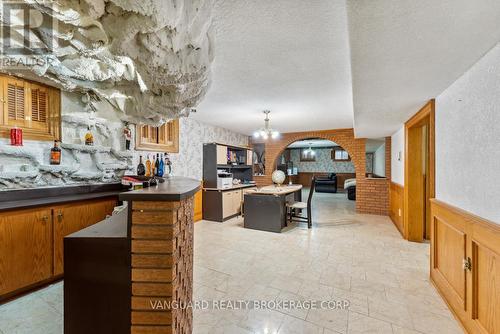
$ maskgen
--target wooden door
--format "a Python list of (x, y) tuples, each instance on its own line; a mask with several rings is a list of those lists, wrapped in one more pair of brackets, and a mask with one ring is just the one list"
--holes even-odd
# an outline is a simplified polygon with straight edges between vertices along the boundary
[(54, 260), (54, 274), (55, 276), (63, 274), (64, 260), (63, 255), (64, 251), (63, 246), (63, 241), (64, 237), (101, 221), (105, 219), (106, 216), (111, 214), (116, 203), (116, 199), (106, 199), (108, 200), (89, 201), (72, 203), (55, 207), (54, 210), (54, 252), (53, 256)]
[(217, 164), (220, 165), (226, 165), (228, 160), (227, 157), (227, 146), (219, 145), (217, 145), (216, 155), (217, 157)]
[(50, 278), (52, 274), (52, 217), (50, 208), (41, 208), (16, 211), (4, 213), (0, 214), (0, 296), (45, 280)]

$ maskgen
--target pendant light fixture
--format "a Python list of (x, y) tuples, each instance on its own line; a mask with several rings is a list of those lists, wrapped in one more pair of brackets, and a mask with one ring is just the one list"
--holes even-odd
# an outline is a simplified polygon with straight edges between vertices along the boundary
[(264, 127), (254, 132), (254, 137), (257, 138), (261, 138), (265, 140), (269, 138), (275, 139), (279, 137), (280, 133), (276, 130), (275, 130), (270, 127), (270, 123), (269, 114), (272, 111), (266, 110), (262, 112), (266, 115), (265, 119), (265, 123)]
[(309, 148), (305, 151), (307, 155), (312, 156), (310, 157), (314, 157), (316, 153), (315, 152), (312, 148), (312, 143), (309, 143)]

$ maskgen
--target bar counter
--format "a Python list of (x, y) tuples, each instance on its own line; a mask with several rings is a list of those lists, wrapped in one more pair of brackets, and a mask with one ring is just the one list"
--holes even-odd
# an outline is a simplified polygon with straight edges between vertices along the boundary
[[(190, 333), (192, 329), (192, 309), (153, 309), (153, 306), (171, 301), (184, 304), (192, 301), (193, 277), (193, 197), (200, 187), (199, 181), (181, 177), (175, 177), (153, 187), (120, 193), (119, 200), (128, 202), (127, 211), (65, 238), (65, 259), (66, 271), (65, 294), (65, 334), (96, 333)], [(77, 272), (82, 270), (95, 273), (86, 275), (87, 281)], [(96, 247), (106, 253), (101, 256), (95, 252)], [(71, 265), (69, 261), (86, 265)], [(118, 305), (123, 299), (128, 302)], [(90, 259), (88, 253), (94, 254)], [(78, 257), (85, 258), (81, 262)]]

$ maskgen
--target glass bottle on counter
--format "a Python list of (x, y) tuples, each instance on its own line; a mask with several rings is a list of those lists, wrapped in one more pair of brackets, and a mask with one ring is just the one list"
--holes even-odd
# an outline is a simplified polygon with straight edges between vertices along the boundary
[(142, 156), (140, 156), (140, 160), (138, 165), (137, 168), (137, 175), (140, 176), (144, 176), (146, 172), (145, 167), (142, 161)]
[(152, 158), (152, 166), (151, 175), (152, 177), (156, 176), (157, 171), (156, 170), (156, 163), (155, 156), (153, 153)]
[(152, 173), (151, 166), (151, 162), (149, 157), (150, 157), (148, 153), (146, 163), (146, 167), (145, 176), (150, 177)]
[(88, 126), (87, 129), (88, 130), (86, 134), (85, 135), (85, 145), (89, 145), (90, 146), (94, 145), (94, 137), (91, 131), (90, 126)]
[(59, 147), (59, 142), (58, 140), (54, 140), (54, 146), (51, 150), (50, 155), (50, 165), (60, 165), (61, 161), (61, 154), (62, 152), (60, 148)]
[(160, 159), (158, 170), (158, 175), (159, 177), (163, 177), (164, 173), (164, 169), (163, 154), (162, 156), (161, 154)]
[(171, 177), (172, 175), (172, 164), (170, 159), (168, 153), (165, 153), (165, 156), (164, 161), (165, 159), (164, 166), (165, 172), (168, 177)]
[(155, 165), (155, 176), (159, 176), (159, 166), (160, 168), (159, 154), (157, 153)]

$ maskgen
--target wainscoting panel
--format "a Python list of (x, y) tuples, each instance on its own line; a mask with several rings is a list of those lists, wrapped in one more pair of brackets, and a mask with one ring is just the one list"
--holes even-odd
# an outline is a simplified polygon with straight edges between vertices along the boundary
[(390, 187), (390, 208), (389, 215), (391, 219), (404, 238), (404, 187), (399, 184), (391, 182)]
[(500, 333), (500, 226), (447, 204), (434, 199), (431, 203), (432, 220), (431, 231), (431, 278), (434, 283), (457, 317), (469, 333), (494, 334)]

